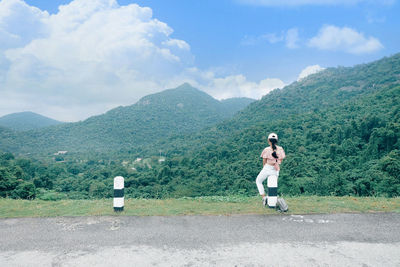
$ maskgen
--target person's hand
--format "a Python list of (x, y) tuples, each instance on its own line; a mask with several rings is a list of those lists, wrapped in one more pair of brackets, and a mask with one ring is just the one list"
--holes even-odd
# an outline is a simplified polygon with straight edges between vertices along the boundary
[(275, 150), (272, 154), (273, 157), (277, 159), (278, 157), (276, 153), (276, 152)]

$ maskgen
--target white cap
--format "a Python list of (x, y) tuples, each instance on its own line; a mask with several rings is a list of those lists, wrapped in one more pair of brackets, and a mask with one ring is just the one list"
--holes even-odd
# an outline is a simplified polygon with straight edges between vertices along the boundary
[(270, 133), (268, 137), (268, 139), (274, 139), (278, 140), (278, 137), (276, 133)]

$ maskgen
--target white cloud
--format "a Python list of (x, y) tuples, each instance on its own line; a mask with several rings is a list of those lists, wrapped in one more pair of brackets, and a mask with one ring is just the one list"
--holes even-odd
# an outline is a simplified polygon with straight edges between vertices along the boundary
[(355, 54), (370, 53), (379, 50), (383, 48), (383, 46), (377, 38), (371, 37), (366, 38), (363, 33), (360, 33), (353, 29), (346, 27), (341, 28), (331, 25), (324, 25), (320, 30), (317, 36), (314, 37), (309, 40), (308, 45), (322, 50), (339, 51), (343, 51), (348, 53)]
[(382, 5), (393, 5), (395, 2), (395, 0), (278, 0), (238, 0), (236, 1), (242, 4), (259, 6), (276, 7), (294, 7), (307, 5), (326, 6), (349, 6), (358, 4), (362, 3)]
[[(116, 106), (133, 104), (143, 96), (168, 88), (173, 88), (185, 82), (189, 82), (217, 98), (223, 98), (244, 96), (254, 98), (259, 98), (275, 88), (280, 88), (285, 85), (278, 79), (266, 79), (256, 83), (248, 80), (242, 75), (217, 76), (215, 72), (200, 70), (194, 66), (194, 57), (187, 42), (172, 38), (173, 29), (165, 23), (154, 18), (151, 9), (133, 4), (121, 6), (114, 0), (76, 0), (59, 7), (59, 12), (51, 15), (20, 0), (1, 0), (0, 5), (0, 115), (15, 112), (30, 110), (59, 120), (73, 121), (104, 112)], [(272, 42), (281, 41), (282, 37), (270, 35), (263, 37)]]
[(0, 106), (5, 107), (10, 97), (20, 97), (21, 103), (33, 103), (25, 99), (34, 99), (38, 101), (36, 108), (31, 104), (25, 107), (38, 110), (45, 106), (55, 111), (60, 106), (74, 106), (73, 114), (45, 114), (63, 119), (81, 118), (83, 112), (86, 116), (104, 112), (106, 107), (132, 103), (142, 96), (164, 88), (166, 80), (181, 72), (194, 62), (188, 43), (170, 37), (173, 31), (168, 25), (152, 17), (152, 10), (135, 5), (119, 6), (115, 0), (76, 0), (59, 8), (59, 12), (52, 16), (19, 0), (2, 0), (0, 4), (0, 62)]
[(267, 42), (271, 44), (274, 44), (280, 42), (284, 40), (284, 35), (279, 35), (275, 33), (266, 33), (268, 34), (264, 34), (257, 36), (247, 36), (247, 35), (242, 39), (241, 44), (243, 45), (250, 46), (254, 45), (263, 44)]
[(286, 41), (286, 46), (291, 49), (298, 48), (298, 44), (297, 44), (299, 40), (298, 31), (298, 29), (296, 28), (292, 28), (287, 31), (285, 39)]
[(273, 44), (279, 42), (283, 40), (283, 36), (282, 35), (278, 35), (274, 33), (269, 33), (271, 34), (266, 34), (261, 36), (262, 39), (266, 40), (270, 43)]
[(47, 34), (48, 30), (46, 26), (46, 21), (49, 17), (48, 13), (37, 8), (28, 5), (24, 2), (19, 0), (4, 0), (0, 2), (0, 51), (4, 49), (15, 47), (20, 47), (29, 43), (32, 39), (45, 36)]
[(302, 70), (298, 77), (297, 81), (299, 81), (312, 74), (318, 73), (319, 72), (326, 69), (318, 65), (310, 65), (312, 66), (308, 66)]
[(278, 88), (282, 88), (285, 86), (284, 82), (279, 79), (275, 78), (269, 78), (262, 80), (258, 83), (250, 81), (248, 81), (244, 75), (230, 75), (232, 76), (221, 77), (223, 78), (216, 77), (212, 77), (208, 83), (201, 85), (200, 83), (198, 86), (205, 91), (217, 99), (224, 99), (241, 96), (242, 97), (247, 97), (255, 99), (259, 99), (273, 90)]
[(386, 22), (386, 16), (384, 16), (376, 14), (376, 12), (371, 10), (368, 10), (366, 13), (366, 20), (369, 21), (367, 22), (372, 24), (377, 23), (382, 23)]
[(241, 44), (241, 45), (250, 46), (263, 44), (267, 43), (274, 44), (281, 42), (285, 42), (286, 47), (292, 49), (297, 48), (299, 47), (298, 43), (300, 40), (298, 33), (298, 29), (296, 28), (291, 28), (286, 31), (282, 31), (280, 34), (274, 33), (268, 33), (257, 36), (246, 36), (242, 39)]

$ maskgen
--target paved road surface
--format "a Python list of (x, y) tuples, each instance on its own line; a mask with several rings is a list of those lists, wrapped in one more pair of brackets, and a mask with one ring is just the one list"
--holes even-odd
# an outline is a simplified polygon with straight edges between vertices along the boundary
[(400, 266), (400, 214), (382, 213), (378, 214), (286, 215), (205, 216), (149, 217), (125, 217), (121, 216), (95, 217), (67, 217), (45, 218), (0, 219), (0, 266), (225, 266), (383, 266)]

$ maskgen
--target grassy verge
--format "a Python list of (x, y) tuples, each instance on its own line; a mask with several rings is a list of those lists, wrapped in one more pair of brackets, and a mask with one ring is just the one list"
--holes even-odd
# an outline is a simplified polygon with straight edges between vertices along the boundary
[[(192, 198), (170, 199), (159, 200), (155, 199), (125, 199), (125, 211), (118, 213), (113, 213), (113, 199), (83, 200), (68, 200), (50, 201), (36, 200), (30, 201), (24, 200), (0, 199), (0, 218), (25, 217), (80, 216), (113, 215), (125, 215), (148, 216), (158, 215), (162, 216), (169, 215), (213, 215), (252, 214), (278, 214), (275, 210), (262, 207), (260, 197), (250, 197), (231, 196), (227, 197), (208, 197)], [(400, 213), (400, 198), (386, 198), (364, 197), (360, 198), (352, 197), (331, 197), (304, 196), (300, 197), (286, 197), (285, 199), (289, 206), (289, 214), (335, 213), (345, 213), (354, 212), (358, 213), (371, 212), (396, 212)]]

